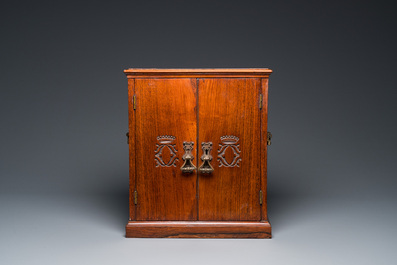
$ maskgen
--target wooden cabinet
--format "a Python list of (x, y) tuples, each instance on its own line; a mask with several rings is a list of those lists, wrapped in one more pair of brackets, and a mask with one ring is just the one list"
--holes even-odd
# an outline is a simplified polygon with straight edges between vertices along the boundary
[(267, 110), (268, 78), (272, 71), (268, 69), (129, 69), (124, 71), (128, 78), (129, 114), (130, 192), (130, 212), (126, 232), (126, 237), (210, 237), (233, 238), (271, 238), (271, 228), (267, 215), (266, 191), (267, 187)]

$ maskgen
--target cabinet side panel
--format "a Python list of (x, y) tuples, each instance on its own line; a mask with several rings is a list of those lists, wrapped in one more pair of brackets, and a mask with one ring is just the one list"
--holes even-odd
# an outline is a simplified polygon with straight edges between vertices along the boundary
[(261, 189), (263, 193), (262, 214), (261, 212), (262, 220), (268, 220), (267, 211), (267, 142), (268, 108), (268, 78), (261, 79), (261, 92), (263, 96), (263, 105), (261, 113)]
[(136, 105), (136, 173), (137, 197), (136, 220), (197, 220), (197, 203), (196, 190), (197, 176), (196, 171), (189, 173), (182, 173), (181, 168), (184, 162), (182, 158), (184, 151), (183, 141), (194, 143), (192, 154), (197, 159), (196, 150), (197, 119), (196, 106), (196, 79), (151, 79), (135, 79)]
[(135, 113), (133, 107), (133, 97), (135, 93), (135, 89), (134, 84), (135, 79), (128, 79), (128, 107), (129, 113), (128, 111), (129, 127), (128, 137), (129, 149), (129, 220), (135, 220), (135, 206), (134, 202), (135, 180), (135, 175), (136, 171), (135, 164)]
[(261, 217), (260, 203), (259, 199), (260, 181), (260, 115), (259, 100), (260, 78), (235, 78), (211, 79), (199, 79), (199, 141), (201, 150), (201, 142), (212, 142), (212, 159), (211, 164), (214, 170), (211, 174), (199, 173), (199, 220), (206, 221), (223, 221), (244, 220), (259, 221)]

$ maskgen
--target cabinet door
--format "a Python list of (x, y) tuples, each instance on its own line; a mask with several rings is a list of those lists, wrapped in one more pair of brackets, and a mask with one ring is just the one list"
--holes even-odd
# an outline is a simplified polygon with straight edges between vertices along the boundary
[[(182, 157), (184, 153), (183, 141), (191, 141), (196, 143), (197, 137), (197, 116), (196, 107), (197, 97), (196, 79), (135, 79), (136, 111), (136, 187), (137, 193), (136, 220), (197, 220), (197, 201), (196, 190), (197, 176), (196, 172), (190, 173), (182, 173), (181, 168), (183, 162)], [(197, 165), (196, 144), (191, 152), (196, 159), (193, 164)]]
[[(203, 154), (201, 143), (212, 142), (212, 159), (210, 163), (214, 170), (210, 173), (203, 173), (199, 171), (199, 220), (260, 220), (260, 204), (259, 200), (260, 182), (260, 114), (259, 101), (260, 79), (252, 78), (227, 78), (223, 79), (199, 79), (198, 91), (199, 99), (198, 107), (199, 111), (199, 156)], [(203, 163), (199, 157), (199, 164)]]

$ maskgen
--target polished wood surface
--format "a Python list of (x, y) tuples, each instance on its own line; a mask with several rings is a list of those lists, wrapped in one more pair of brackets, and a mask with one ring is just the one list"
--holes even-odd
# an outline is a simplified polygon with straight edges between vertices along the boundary
[(272, 70), (265, 68), (247, 68), (225, 69), (148, 69), (132, 68), (124, 71), (128, 78), (162, 77), (175, 78), (197, 78), (204, 77), (208, 78), (213, 77), (218, 78), (247, 77), (268, 77), (272, 72)]
[[(196, 107), (196, 79), (136, 79), (135, 83), (136, 105), (136, 170), (137, 178), (136, 183), (138, 198), (138, 203), (136, 207), (136, 220), (197, 220), (197, 209), (196, 186), (197, 178), (196, 174), (183, 174), (180, 169), (182, 165), (183, 141), (196, 141), (197, 126)], [(176, 138), (170, 144), (175, 145), (175, 164), (168, 166), (157, 165), (155, 152), (160, 143), (157, 138), (162, 136), (172, 136)], [(171, 153), (169, 147), (162, 149), (161, 158), (165, 163), (171, 159)], [(196, 158), (196, 153), (194, 149), (192, 153)]]
[(126, 236), (129, 237), (148, 238), (152, 237), (165, 238), (271, 238), (271, 227), (269, 222), (137, 222), (129, 221), (126, 227)]
[(261, 189), (263, 193), (263, 200), (261, 212), (261, 220), (268, 220), (267, 209), (267, 135), (268, 129), (267, 131), (268, 123), (268, 83), (269, 79), (261, 79), (261, 94), (263, 95), (261, 115), (261, 161), (260, 165), (261, 175)]
[[(129, 115), (130, 189), (130, 215), (126, 230), (126, 237), (168, 237), (241, 238), (271, 238), (271, 228), (267, 214), (267, 147), (268, 77), (272, 71), (268, 69), (125, 69), (128, 79)], [(182, 173), (181, 168), (185, 151), (183, 142), (195, 143), (191, 153), (194, 157), (193, 163), (198, 168), (189, 173)], [(212, 161), (210, 163), (214, 171), (208, 174), (201, 171), (203, 151), (202, 142), (207, 150), (211, 146)], [(260, 190), (264, 198), (261, 203)]]
[(129, 124), (128, 140), (129, 146), (129, 204), (129, 220), (136, 220), (135, 212), (134, 197), (134, 192), (136, 188), (136, 174), (135, 153), (136, 144), (135, 133), (136, 132), (135, 125), (136, 125), (135, 120), (135, 112), (133, 106), (133, 98), (135, 94), (135, 79), (128, 79), (128, 92)]
[[(260, 79), (254, 78), (244, 79), (199, 79), (199, 98), (198, 102), (199, 110), (199, 143), (206, 142), (213, 142), (212, 159), (211, 165), (215, 168), (211, 174), (199, 173), (199, 220), (261, 220), (259, 197), (260, 185), (260, 148), (261, 144), (260, 135), (260, 116), (259, 101)], [(238, 160), (242, 159), (232, 167), (222, 165), (218, 156), (222, 143), (221, 138), (229, 136), (239, 137), (235, 144), (236, 151), (240, 150)], [(225, 153), (225, 161), (231, 163), (236, 155), (230, 146)]]

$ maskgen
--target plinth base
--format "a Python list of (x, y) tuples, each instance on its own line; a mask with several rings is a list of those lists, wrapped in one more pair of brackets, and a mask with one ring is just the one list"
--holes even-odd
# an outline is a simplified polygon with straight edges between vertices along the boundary
[(141, 238), (271, 238), (271, 224), (267, 221), (255, 222), (227, 221), (229, 222), (201, 221), (129, 221), (126, 227), (126, 237)]

